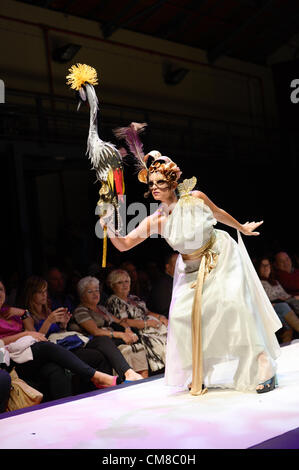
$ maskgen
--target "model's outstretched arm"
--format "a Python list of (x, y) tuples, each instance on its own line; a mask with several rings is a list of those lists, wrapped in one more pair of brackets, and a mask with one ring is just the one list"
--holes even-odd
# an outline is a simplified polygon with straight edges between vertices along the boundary
[(194, 196), (204, 200), (205, 204), (209, 206), (212, 211), (214, 216), (216, 220), (224, 224), (232, 227), (238, 230), (245, 235), (253, 235), (255, 236), (260, 234), (254, 230), (261, 225), (264, 221), (256, 222), (246, 222), (245, 224), (241, 224), (228, 213), (214, 204), (203, 192), (199, 191), (194, 191), (193, 194)]
[[(142, 220), (140, 224), (133, 230), (127, 235), (123, 237), (117, 236), (111, 227), (107, 226), (107, 232), (111, 241), (116, 248), (120, 251), (127, 251), (141, 243), (151, 235), (155, 233), (159, 233), (159, 216), (156, 212)], [(105, 225), (105, 219), (101, 218), (100, 220), (102, 227)]]

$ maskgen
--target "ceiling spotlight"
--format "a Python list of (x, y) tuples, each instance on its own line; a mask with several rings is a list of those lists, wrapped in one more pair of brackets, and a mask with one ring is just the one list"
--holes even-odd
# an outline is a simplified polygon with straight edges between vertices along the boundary
[(80, 50), (81, 46), (76, 44), (67, 44), (65, 45), (57, 48), (53, 50), (52, 55), (53, 60), (60, 63), (65, 63), (71, 61), (75, 56), (79, 50)]
[(174, 66), (171, 64), (166, 64), (164, 65), (163, 76), (165, 84), (170, 85), (176, 85), (180, 83), (185, 77), (189, 71), (188, 69), (184, 68), (178, 68)]

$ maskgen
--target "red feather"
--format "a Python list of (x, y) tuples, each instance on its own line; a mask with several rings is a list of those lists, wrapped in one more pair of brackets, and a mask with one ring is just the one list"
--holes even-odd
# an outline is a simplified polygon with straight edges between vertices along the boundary
[(113, 170), (113, 173), (115, 185), (115, 189), (118, 196), (121, 196), (120, 200), (121, 199), (123, 202), (123, 197), (122, 197), (124, 193), (123, 188), (123, 171), (119, 168)]

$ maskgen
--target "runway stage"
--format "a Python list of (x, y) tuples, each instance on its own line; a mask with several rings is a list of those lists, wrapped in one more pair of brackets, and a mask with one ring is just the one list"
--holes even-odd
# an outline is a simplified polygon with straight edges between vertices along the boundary
[(279, 387), (272, 392), (260, 395), (254, 393), (242, 393), (228, 390), (212, 389), (203, 397), (193, 397), (188, 392), (170, 389), (164, 386), (162, 377), (154, 378), (134, 384), (120, 386), (109, 391), (97, 391), (67, 400), (61, 400), (47, 404), (1, 415), (0, 426), (0, 449), (206, 449), (291, 448), (299, 448), (299, 404), (299, 340), (281, 348), (281, 355), (278, 361), (278, 375)]

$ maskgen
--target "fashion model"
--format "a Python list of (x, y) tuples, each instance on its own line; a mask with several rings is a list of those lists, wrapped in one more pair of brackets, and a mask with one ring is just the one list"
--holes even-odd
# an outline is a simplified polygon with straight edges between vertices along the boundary
[[(106, 266), (106, 239), (107, 233), (116, 248), (122, 251), (129, 250), (154, 234), (161, 234), (172, 248), (179, 253), (175, 269), (167, 339), (167, 348), (165, 378), (166, 384), (189, 388), (192, 395), (200, 395), (211, 387), (233, 388), (240, 391), (256, 390), (259, 394), (275, 389), (276, 358), (280, 355), (280, 348), (275, 333), (282, 325), (267, 296), (248, 255), (240, 234), (257, 236), (256, 230), (263, 222), (248, 222), (241, 224), (225, 211), (216, 206), (203, 192), (194, 190), (197, 181), (195, 177), (177, 184), (182, 173), (174, 161), (157, 151), (153, 151), (145, 155), (139, 135), (147, 124), (131, 123), (129, 127), (119, 128), (114, 132), (117, 137), (125, 140), (139, 167), (138, 180), (148, 185), (149, 193), (162, 204), (155, 213), (145, 218), (135, 229), (125, 236), (120, 236), (121, 222), (118, 209), (118, 202), (124, 193), (123, 173), (121, 157), (116, 147), (100, 139), (97, 130), (98, 102), (94, 87), (97, 83), (97, 72), (87, 64), (77, 64), (71, 68), (67, 83), (79, 93), (81, 100), (88, 100), (90, 108), (90, 123), (87, 152), (97, 176), (102, 185), (98, 202), (100, 219), (104, 234), (103, 257), (102, 266)], [(238, 229), (238, 243), (224, 231), (213, 228), (217, 221)], [(113, 217), (106, 208), (107, 202), (117, 210), (118, 230), (114, 230)]]
[[(251, 236), (260, 235), (256, 230), (264, 221), (241, 224), (228, 213), (214, 204), (203, 192), (194, 190), (196, 183), (195, 177), (178, 184), (181, 172), (175, 162), (155, 151), (143, 156), (141, 145), (135, 153), (141, 168), (137, 178), (147, 184), (151, 196), (162, 203), (157, 211), (143, 220), (138, 227), (122, 238), (108, 224), (108, 234), (114, 246), (121, 251), (129, 250), (142, 242), (154, 233), (160, 233), (172, 248), (180, 253), (176, 265), (169, 319), (165, 379), (167, 385), (185, 387), (194, 395), (200, 395), (211, 387), (232, 388), (239, 391), (255, 391), (262, 393), (273, 390), (276, 385), (276, 359), (281, 352), (275, 333), (282, 325), (266, 294), (249, 257), (240, 234)], [(218, 221), (238, 230), (238, 243), (225, 231), (213, 228)], [(138, 134), (144, 126), (133, 122), (130, 127)], [(117, 136), (126, 134), (124, 130)], [(101, 223), (106, 224), (103, 217)]]

